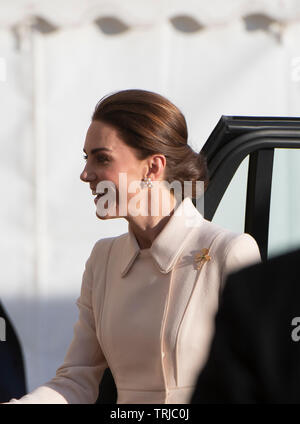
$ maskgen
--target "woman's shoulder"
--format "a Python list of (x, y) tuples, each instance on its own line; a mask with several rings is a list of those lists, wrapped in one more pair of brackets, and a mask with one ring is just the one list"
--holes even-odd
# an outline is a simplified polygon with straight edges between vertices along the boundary
[(105, 254), (109, 255), (111, 249), (114, 244), (118, 244), (123, 242), (127, 237), (129, 233), (125, 233), (118, 236), (108, 237), (103, 238), (99, 239), (95, 242), (90, 255), (91, 260), (100, 256), (99, 255), (103, 256), (107, 255)]
[(205, 243), (211, 252), (213, 251), (220, 259), (224, 260), (227, 256), (240, 258), (244, 256), (253, 258), (260, 259), (259, 249), (256, 241), (249, 233), (238, 233), (222, 227), (210, 221), (204, 219), (198, 234), (200, 244)]
[(251, 235), (247, 233), (243, 233), (235, 232), (205, 219), (203, 219), (202, 224), (199, 228), (198, 235), (199, 239), (206, 239), (206, 242), (210, 244), (214, 243), (215, 244), (221, 244), (225, 246), (238, 243), (242, 243), (247, 242), (256, 244), (255, 239)]
[(210, 255), (215, 258), (222, 270), (224, 279), (228, 273), (233, 272), (244, 267), (261, 261), (260, 253), (258, 245), (255, 239), (250, 234), (234, 232), (206, 220), (205, 219), (203, 225), (204, 232), (210, 235)]

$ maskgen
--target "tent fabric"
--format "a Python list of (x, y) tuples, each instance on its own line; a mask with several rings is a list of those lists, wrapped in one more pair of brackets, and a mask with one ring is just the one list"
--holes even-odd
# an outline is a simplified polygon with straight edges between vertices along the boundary
[(16, 1), (8, 0), (2, 0), (0, 4), (0, 26), (5, 27), (13, 26), (31, 16), (38, 16), (59, 27), (80, 26), (87, 24), (103, 16), (113, 16), (123, 21), (129, 26), (140, 27), (157, 25), (177, 15), (189, 16), (193, 17), (199, 22), (206, 26), (224, 24), (248, 15), (257, 14), (263, 14), (281, 22), (292, 22), (300, 18), (300, 3), (296, 0), (213, 0), (207, 1), (191, 0), (184, 2), (180, 0), (129, 0), (125, 2), (121, 0), (84, 0), (54, 0), (50, 1), (44, 0), (20, 0)]

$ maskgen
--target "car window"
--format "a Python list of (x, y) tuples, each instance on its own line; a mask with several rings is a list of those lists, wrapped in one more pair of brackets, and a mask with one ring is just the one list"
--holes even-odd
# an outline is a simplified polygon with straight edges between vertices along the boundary
[(232, 231), (240, 233), (244, 232), (245, 212), (246, 199), (249, 156), (247, 156), (241, 163), (227, 188), (223, 197), (217, 209), (212, 221), (217, 224)]
[(275, 149), (274, 156), (271, 196), (269, 231), (268, 258), (300, 247), (300, 153), (300, 149)]

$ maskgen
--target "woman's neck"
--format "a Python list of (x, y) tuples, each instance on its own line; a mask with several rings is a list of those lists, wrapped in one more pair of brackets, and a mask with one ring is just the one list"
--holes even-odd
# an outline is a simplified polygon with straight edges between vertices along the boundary
[(173, 214), (175, 209), (176, 203), (176, 199), (171, 195), (170, 202), (170, 207), (168, 211), (169, 215), (163, 214), (165, 215), (160, 214), (159, 216), (151, 216), (151, 213), (147, 216), (143, 216), (129, 217), (127, 219), (129, 223), (130, 228), (134, 234), (136, 238), (139, 245), (140, 249), (150, 248), (154, 240), (157, 236), (162, 230), (165, 226)]

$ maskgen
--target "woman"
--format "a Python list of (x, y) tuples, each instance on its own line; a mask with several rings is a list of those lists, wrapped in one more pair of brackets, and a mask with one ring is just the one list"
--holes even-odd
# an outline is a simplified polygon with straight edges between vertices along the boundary
[[(86, 164), (80, 178), (89, 185), (97, 205), (96, 215), (102, 220), (123, 217), (128, 221), (128, 233), (116, 237), (99, 240), (95, 245), (86, 263), (80, 296), (78, 300), (79, 318), (74, 328), (74, 337), (63, 363), (52, 380), (13, 403), (93, 403), (97, 400), (99, 383), (105, 369), (110, 368), (118, 390), (118, 403), (189, 403), (199, 371), (204, 366), (213, 332), (213, 323), (221, 291), (228, 273), (260, 259), (258, 246), (250, 235), (233, 233), (205, 220), (189, 198), (180, 193), (185, 181), (193, 181), (191, 196), (196, 196), (196, 181), (206, 181), (206, 170), (203, 156), (194, 152), (187, 144), (188, 133), (184, 116), (170, 101), (155, 93), (141, 90), (124, 90), (103, 98), (96, 106), (86, 138), (84, 148)], [(170, 191), (167, 184), (177, 182)], [(150, 208), (155, 205), (156, 213)]]

